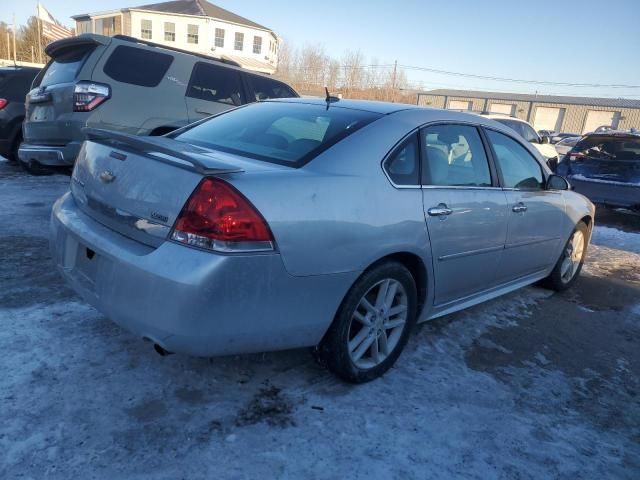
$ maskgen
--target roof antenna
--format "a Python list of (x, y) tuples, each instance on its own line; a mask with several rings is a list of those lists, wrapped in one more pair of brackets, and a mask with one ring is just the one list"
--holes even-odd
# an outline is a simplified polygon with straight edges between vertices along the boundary
[(339, 97), (333, 96), (330, 93), (327, 86), (325, 86), (325, 90), (326, 98), (325, 98), (327, 105), (327, 110), (328, 110), (331, 103), (336, 102), (340, 100)]

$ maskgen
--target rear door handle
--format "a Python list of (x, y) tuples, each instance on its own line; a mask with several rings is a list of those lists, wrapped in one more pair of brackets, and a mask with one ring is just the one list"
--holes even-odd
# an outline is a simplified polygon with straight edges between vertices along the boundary
[(527, 207), (521, 202), (519, 202), (519, 203), (514, 206), (513, 205), (512, 211), (516, 213), (522, 213), (527, 211)]
[(447, 207), (445, 203), (441, 203), (436, 207), (429, 208), (427, 212), (429, 216), (440, 216), (438, 217), (447, 216), (454, 212), (453, 211), (453, 210)]

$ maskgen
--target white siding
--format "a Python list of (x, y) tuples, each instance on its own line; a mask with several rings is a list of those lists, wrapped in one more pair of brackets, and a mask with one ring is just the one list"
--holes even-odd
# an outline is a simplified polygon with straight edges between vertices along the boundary
[(471, 110), (471, 101), (454, 100), (450, 100), (447, 109), (464, 110)]

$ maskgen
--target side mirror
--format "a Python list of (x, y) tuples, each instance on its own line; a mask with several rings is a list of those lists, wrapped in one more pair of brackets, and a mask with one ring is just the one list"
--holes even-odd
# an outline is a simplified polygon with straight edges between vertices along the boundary
[(542, 137), (541, 135), (540, 143), (543, 144), (548, 144), (550, 143), (550, 139), (549, 136), (545, 135), (543, 135)]
[(563, 177), (559, 175), (552, 174), (549, 177), (546, 184), (548, 190), (570, 190), (570, 185), (568, 181)]

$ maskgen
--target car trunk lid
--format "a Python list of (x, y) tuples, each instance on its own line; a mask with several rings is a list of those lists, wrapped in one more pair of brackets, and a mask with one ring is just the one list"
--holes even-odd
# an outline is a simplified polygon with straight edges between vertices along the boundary
[(166, 240), (175, 221), (185, 203), (203, 176), (239, 174), (243, 169), (227, 155), (225, 161), (218, 159), (215, 152), (164, 137), (140, 137), (94, 129), (84, 129), (88, 139), (83, 146), (76, 163), (72, 178), (72, 193), (82, 211), (104, 225), (128, 237), (148, 245), (156, 247)]
[(640, 183), (640, 136), (633, 136), (600, 135), (589, 137), (579, 142), (569, 154), (572, 174), (579, 174), (588, 179), (625, 183)]

